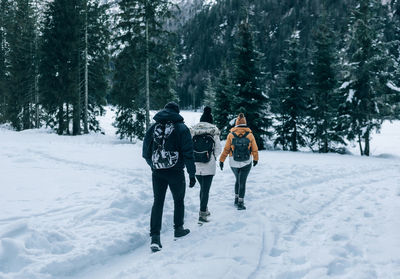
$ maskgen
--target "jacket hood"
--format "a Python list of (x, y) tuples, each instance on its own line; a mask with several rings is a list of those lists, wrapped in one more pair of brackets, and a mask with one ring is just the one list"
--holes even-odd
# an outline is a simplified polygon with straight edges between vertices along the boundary
[(167, 108), (165, 109), (163, 109), (157, 113), (156, 114), (153, 118), (156, 122), (161, 123), (174, 122), (172, 123), (183, 122), (184, 118), (178, 113), (174, 110)]
[(234, 132), (239, 136), (243, 135), (247, 132), (252, 133), (251, 129), (247, 127), (243, 126), (235, 126), (237, 127), (233, 127), (230, 131), (230, 132)]
[(193, 136), (206, 133), (212, 135), (212, 136), (219, 135), (220, 133), (219, 129), (214, 125), (207, 122), (199, 122), (199, 123), (190, 128), (191, 135)]

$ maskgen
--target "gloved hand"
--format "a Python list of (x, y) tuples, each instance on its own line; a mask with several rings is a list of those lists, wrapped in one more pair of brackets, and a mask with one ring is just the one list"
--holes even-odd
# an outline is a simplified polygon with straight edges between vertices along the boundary
[(190, 179), (189, 187), (192, 188), (193, 188), (196, 183), (196, 179), (195, 176), (191, 176)]
[(255, 167), (258, 163), (258, 161), (253, 160), (253, 167)]
[(225, 163), (220, 161), (219, 164), (221, 170), (223, 170), (224, 164)]

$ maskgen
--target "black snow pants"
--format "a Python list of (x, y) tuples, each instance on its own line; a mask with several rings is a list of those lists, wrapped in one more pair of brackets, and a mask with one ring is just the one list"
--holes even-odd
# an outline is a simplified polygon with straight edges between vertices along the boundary
[(245, 166), (241, 168), (235, 168), (231, 167), (236, 179), (235, 186), (235, 194), (239, 196), (239, 198), (244, 198), (246, 189), (246, 183), (248, 175), (251, 169), (251, 162), (250, 164)]
[(163, 208), (167, 189), (169, 185), (173, 198), (174, 202), (174, 228), (178, 227), (183, 226), (184, 222), (184, 212), (185, 182), (184, 170), (154, 170), (152, 174), (154, 201), (151, 214), (150, 227), (150, 234), (151, 236), (160, 234), (162, 222)]
[(204, 212), (208, 209), (207, 208), (209, 197), (209, 193), (213, 178), (213, 175), (207, 175), (203, 176), (199, 175), (196, 175), (196, 177), (200, 185), (200, 211)]

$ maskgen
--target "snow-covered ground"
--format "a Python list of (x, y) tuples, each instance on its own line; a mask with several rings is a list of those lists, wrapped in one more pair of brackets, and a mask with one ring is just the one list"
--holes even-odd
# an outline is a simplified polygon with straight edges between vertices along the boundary
[[(89, 135), (77, 137), (58, 136), (45, 129), (19, 132), (0, 129), (0, 278), (44, 279), (49, 278), (109, 279), (116, 278), (263, 278), (296, 279), (347, 278), (355, 279), (380, 278), (397, 279), (400, 275), (400, 122), (385, 123), (380, 134), (374, 135), (371, 149), (374, 156), (369, 158), (349, 155), (300, 153), (273, 151), (260, 152), (260, 164), (251, 170), (246, 195), (247, 211), (237, 211), (233, 206), (233, 175), (228, 166), (222, 172), (218, 170), (211, 189), (209, 206), (212, 221), (200, 227), (197, 225), (199, 188), (187, 189), (185, 225), (192, 230), (188, 236), (177, 241), (173, 241), (173, 204), (171, 194), (167, 195), (164, 211), (161, 252), (151, 255), (149, 247), (149, 218), (152, 202), (151, 173), (141, 156), (141, 145), (118, 140), (113, 134), (111, 111), (101, 122), (107, 135)], [(200, 113), (182, 112), (188, 124), (199, 121)]]

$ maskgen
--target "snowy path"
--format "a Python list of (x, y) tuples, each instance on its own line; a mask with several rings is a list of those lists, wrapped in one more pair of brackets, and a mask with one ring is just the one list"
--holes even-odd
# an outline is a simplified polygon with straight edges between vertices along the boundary
[(400, 158), (395, 156), (383, 156), (384, 158), (281, 152), (261, 152), (259, 165), (251, 170), (246, 197), (247, 211), (237, 211), (233, 206), (233, 175), (228, 167), (222, 172), (218, 171), (211, 189), (209, 206), (211, 213), (211, 222), (200, 227), (197, 223), (198, 205), (198, 185), (193, 189), (187, 189), (185, 222), (192, 232), (186, 237), (174, 242), (172, 226), (173, 201), (168, 193), (164, 209), (162, 240), (163, 252), (150, 254), (148, 231), (152, 197), (150, 171), (140, 156), (141, 144), (133, 145), (118, 141), (112, 136), (93, 135), (78, 137), (59, 137), (44, 130), (17, 133), (0, 129), (0, 278), (58, 279), (127, 278), (276, 278), (281, 279), (320, 278), (400, 278), (400, 174)]

